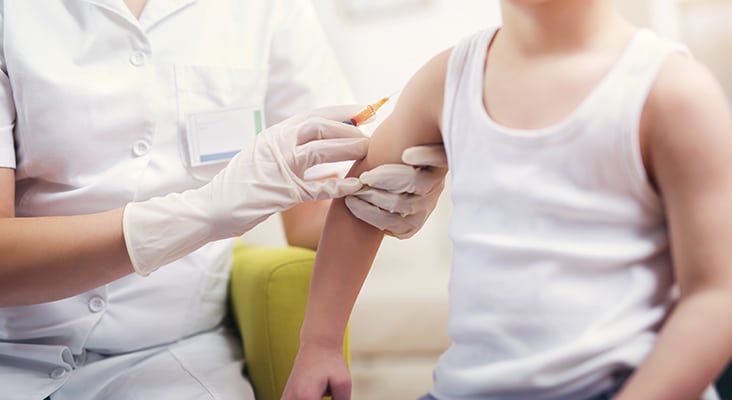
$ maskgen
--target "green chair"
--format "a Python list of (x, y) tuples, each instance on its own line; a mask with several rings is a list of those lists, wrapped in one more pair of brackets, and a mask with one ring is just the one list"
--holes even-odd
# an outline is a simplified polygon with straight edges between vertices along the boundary
[[(299, 348), (299, 332), (304, 317), (310, 281), (315, 255), (314, 251), (297, 247), (273, 248), (250, 246), (240, 243), (235, 247), (230, 287), (230, 302), (233, 314), (242, 337), (244, 352), (246, 360), (246, 372), (253, 386), (257, 400), (279, 400), (285, 386), (296, 355)], [(348, 332), (344, 342), (344, 354), (349, 361)]]

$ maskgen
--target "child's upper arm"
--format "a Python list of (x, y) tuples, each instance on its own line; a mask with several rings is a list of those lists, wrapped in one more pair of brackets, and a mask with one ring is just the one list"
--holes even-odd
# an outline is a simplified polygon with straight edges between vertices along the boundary
[(668, 60), (650, 94), (643, 116), (641, 139), (650, 178), (656, 183), (663, 201), (668, 223), (676, 277), (683, 295), (704, 288), (721, 287), (732, 288), (732, 252), (728, 246), (732, 241), (732, 208), (728, 206), (732, 197), (732, 118), (728, 102), (720, 86), (707, 69), (693, 59), (679, 55)]
[[(383, 233), (373, 226), (356, 218), (347, 208), (343, 199), (335, 199), (330, 208), (316, 258), (305, 320), (301, 330), (301, 344), (310, 342), (329, 343), (339, 349), (342, 344), (343, 332), (357, 295), (378, 249)], [(375, 131), (370, 142), (368, 156), (363, 160), (357, 161), (349, 172), (349, 176), (358, 176), (362, 172), (385, 163), (400, 163), (403, 150), (413, 145), (437, 143), (441, 142), (439, 124), (442, 107), (443, 88), (448, 55), (446, 51), (432, 59), (412, 77), (402, 92), (393, 112)]]
[(406, 148), (417, 145), (441, 143), (440, 126), (444, 92), (444, 84), (448, 58), (451, 50), (445, 50), (430, 60), (411, 78), (402, 91), (391, 115), (377, 128), (372, 136), (367, 157), (356, 165), (350, 174), (355, 177), (362, 172), (387, 163), (401, 163), (401, 154)]

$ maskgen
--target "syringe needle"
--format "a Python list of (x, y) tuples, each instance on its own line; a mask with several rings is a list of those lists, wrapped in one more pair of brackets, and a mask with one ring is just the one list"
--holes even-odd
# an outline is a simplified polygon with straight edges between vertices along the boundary
[(350, 117), (347, 121), (342, 121), (355, 126), (359, 126), (373, 117), (378, 109), (382, 107), (396, 92), (395, 92), (390, 95), (381, 99), (374, 103), (368, 105), (356, 114)]

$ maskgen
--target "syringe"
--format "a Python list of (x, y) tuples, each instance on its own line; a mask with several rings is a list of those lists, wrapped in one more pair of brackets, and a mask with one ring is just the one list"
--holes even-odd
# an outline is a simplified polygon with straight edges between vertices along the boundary
[(352, 116), (347, 120), (342, 122), (352, 125), (358, 126), (366, 122), (374, 116), (377, 110), (383, 106), (393, 95), (393, 94), (383, 98), (376, 102), (368, 105), (356, 114)]

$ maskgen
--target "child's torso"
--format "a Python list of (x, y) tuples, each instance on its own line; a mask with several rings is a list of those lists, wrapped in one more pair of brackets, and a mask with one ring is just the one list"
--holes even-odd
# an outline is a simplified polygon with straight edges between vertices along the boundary
[(483, 103), (489, 116), (500, 125), (522, 129), (536, 129), (556, 124), (568, 117), (597, 86), (600, 81), (611, 71), (634, 35), (634, 28), (626, 27), (615, 35), (601, 35), (601, 39), (579, 44), (575, 47), (550, 51), (523, 51), (503, 33), (496, 33), (490, 42), (485, 59)]
[[(561, 108), (538, 96), (527, 101), (533, 106), (561, 112), (556, 115), (517, 108), (488, 107), (502, 121), (521, 121), (522, 111), (532, 115), (524, 125), (538, 129), (511, 128), (496, 121), (484, 107), (484, 87), (511, 87), (511, 82), (493, 84), (483, 81), (486, 50), (494, 32), (485, 31), (463, 41), (454, 49), (447, 70), (442, 130), (451, 172), (453, 211), (450, 227), (454, 256), (450, 287), (450, 334), (455, 344), (443, 355), (436, 371), (436, 393), (439, 398), (484, 399), (561, 399), (586, 397), (612, 384), (611, 373), (637, 365), (653, 344), (655, 332), (673, 302), (673, 281), (664, 216), (660, 200), (648, 182), (638, 146), (638, 127), (645, 100), (666, 57), (680, 48), (644, 30), (639, 31), (586, 95), (563, 117)], [(492, 95), (496, 105), (501, 98), (496, 92)]]

